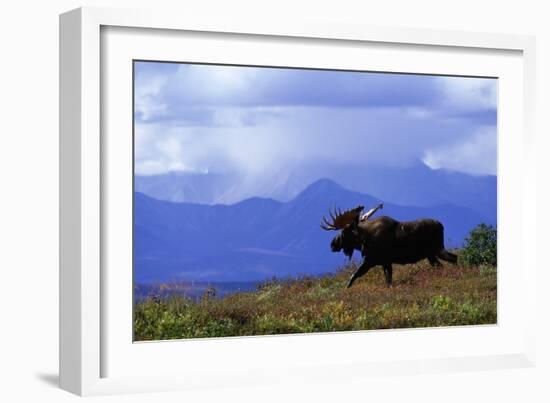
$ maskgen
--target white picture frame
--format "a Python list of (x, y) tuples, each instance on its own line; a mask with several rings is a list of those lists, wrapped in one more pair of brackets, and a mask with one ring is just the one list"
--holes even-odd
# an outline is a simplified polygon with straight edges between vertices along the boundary
[[(219, 21), (145, 10), (120, 10), (96, 8), (80, 8), (60, 16), (60, 386), (78, 395), (90, 395), (222, 386), (242, 386), (270, 382), (291, 382), (295, 377), (330, 380), (384, 373), (388, 374), (527, 367), (535, 363), (535, 321), (527, 312), (535, 312), (535, 285), (527, 279), (536, 277), (535, 244), (523, 236), (536, 228), (535, 192), (534, 132), (534, 38), (527, 36), (375, 27), (284, 21)], [(112, 124), (104, 105), (124, 106), (126, 90), (101, 76), (106, 73), (103, 57), (132, 59), (132, 51), (131, 36), (138, 36), (139, 28), (144, 36), (154, 34), (151, 41), (179, 41), (178, 33), (192, 32), (194, 38), (215, 34), (217, 39), (227, 37), (252, 38), (256, 44), (291, 41), (306, 47), (316, 40), (336, 51), (350, 44), (361, 52), (361, 46), (370, 44), (382, 48), (395, 46), (397, 57), (409, 48), (426, 54), (427, 60), (436, 63), (438, 59), (428, 53), (444, 53), (451, 57), (434, 68), (439, 72), (467, 75), (490, 73), (491, 54), (510, 54), (509, 70), (504, 71), (503, 91), (516, 99), (499, 103), (499, 135), (508, 134), (499, 145), (499, 196), (511, 200), (499, 210), (499, 224), (504, 221), (516, 232), (507, 236), (499, 233), (499, 262), (513, 257), (503, 254), (501, 245), (515, 245), (515, 265), (521, 267), (520, 279), (515, 281), (499, 268), (499, 319), (497, 326), (453, 329), (352, 332), (333, 334), (218, 339), (134, 344), (126, 335), (127, 323), (119, 320), (128, 309), (111, 297), (114, 286), (125, 278), (112, 278), (106, 271), (110, 257), (104, 229), (109, 227), (110, 192), (119, 187), (110, 158), (125, 146), (105, 137)], [(376, 355), (374, 351), (352, 354), (368, 337), (379, 351), (406, 341), (420, 347), (415, 355), (395, 347), (387, 355)], [(150, 364), (154, 361), (166, 369), (155, 374), (131, 370), (137, 366), (133, 360)], [(464, 341), (461, 348), (441, 345), (428, 351), (424, 338), (432, 340)], [(460, 62), (451, 67), (449, 59), (460, 60), (462, 52), (468, 52), (481, 59), (470, 67)], [(210, 352), (226, 363), (213, 368), (199, 363)], [(329, 345), (334, 354), (320, 358), (315, 355), (315, 348)], [(247, 58), (259, 64), (270, 62), (259, 51)], [(512, 291), (522, 299), (515, 308), (505, 302)], [(124, 71), (113, 65), (109, 72), (118, 84)], [(107, 41), (104, 35), (111, 27), (123, 35)], [(185, 353), (186, 365), (167, 358)], [(402, 67), (401, 71), (419, 72), (423, 65)], [(128, 366), (115, 366), (114, 362), (129, 362)], [(262, 367), (254, 360), (263, 355)], [(321, 63), (311, 55), (309, 63)], [(223, 55), (218, 62), (233, 56)], [(284, 351), (296, 352), (285, 357)]]

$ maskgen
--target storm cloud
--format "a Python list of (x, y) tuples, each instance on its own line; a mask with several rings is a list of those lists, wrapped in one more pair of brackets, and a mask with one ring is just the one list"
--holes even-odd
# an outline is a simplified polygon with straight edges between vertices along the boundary
[(475, 174), (496, 174), (497, 83), (496, 79), (377, 73), (147, 62), (135, 62), (135, 142), (136, 174), (147, 175), (176, 171), (201, 172), (243, 172), (250, 175), (264, 175), (283, 166), (297, 169), (305, 163), (328, 161), (345, 164), (351, 160), (358, 160), (365, 165), (372, 164), (393, 167), (405, 167), (422, 161), (431, 167)]

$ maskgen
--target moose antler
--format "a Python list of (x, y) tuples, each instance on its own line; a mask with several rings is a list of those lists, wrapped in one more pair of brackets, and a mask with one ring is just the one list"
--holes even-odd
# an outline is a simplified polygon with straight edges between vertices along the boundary
[(371, 209), (366, 213), (362, 216), (361, 216), (360, 220), (363, 221), (367, 220), (378, 210), (383, 208), (383, 204), (381, 202), (380, 204), (376, 206)]
[(342, 213), (340, 209), (334, 208), (334, 212), (329, 209), (329, 213), (332, 220), (332, 224), (323, 216), (320, 227), (325, 230), (338, 230), (342, 229), (353, 222), (364, 208), (364, 206), (357, 206), (356, 208), (352, 209), (343, 212)]

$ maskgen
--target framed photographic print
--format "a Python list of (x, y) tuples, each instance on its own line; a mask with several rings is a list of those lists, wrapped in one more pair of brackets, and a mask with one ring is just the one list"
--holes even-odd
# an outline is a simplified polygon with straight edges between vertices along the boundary
[(497, 324), (497, 175), (497, 78), (443, 76), (322, 69), (188, 63), (134, 60), (134, 197), (133, 201), (134, 341), (420, 327)]
[(534, 199), (533, 164), (527, 157), (532, 149), (533, 39), (521, 36), (359, 27), (324, 24), (306, 25), (193, 21), (150, 12), (80, 9), (61, 15), (61, 149), (60, 380), (63, 388), (79, 394), (98, 394), (262, 383), (274, 378), (287, 381), (307, 368), (310, 379), (323, 379), (329, 367), (341, 375), (448, 370), (530, 366), (534, 355), (532, 320), (526, 312), (533, 312), (534, 245), (524, 236), (535, 227), (534, 213), (525, 208)]

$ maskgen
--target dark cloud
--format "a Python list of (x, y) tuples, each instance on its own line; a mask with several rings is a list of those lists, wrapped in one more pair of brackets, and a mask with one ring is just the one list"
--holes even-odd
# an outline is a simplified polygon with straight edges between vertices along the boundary
[[(476, 173), (494, 173), (496, 166), (496, 80), (416, 75), (267, 68), (140, 63), (136, 65), (136, 136), (139, 140), (137, 168), (156, 173), (166, 170), (238, 169), (253, 172), (266, 172), (275, 164), (300, 164), (306, 161), (328, 159), (345, 162), (352, 155), (378, 164), (405, 165), (423, 160), (438, 166)], [(453, 158), (455, 149), (461, 159)], [(453, 162), (445, 166), (445, 159)], [(495, 169), (490, 169), (494, 161)]]
[[(143, 62), (136, 64), (136, 85), (137, 93), (146, 94), (143, 104), (144, 109), (152, 103), (165, 105), (167, 109), (155, 115), (141, 113), (138, 118), (170, 120), (178, 118), (192, 106), (195, 110), (200, 107), (204, 108), (224, 106), (243, 107), (310, 106), (353, 107), (387, 107), (391, 106), (442, 107), (443, 94), (440, 77), (420, 75), (297, 69), (249, 67), (151, 63)], [(484, 95), (488, 89), (478, 86), (480, 94)], [(456, 80), (470, 80), (460, 78)]]

